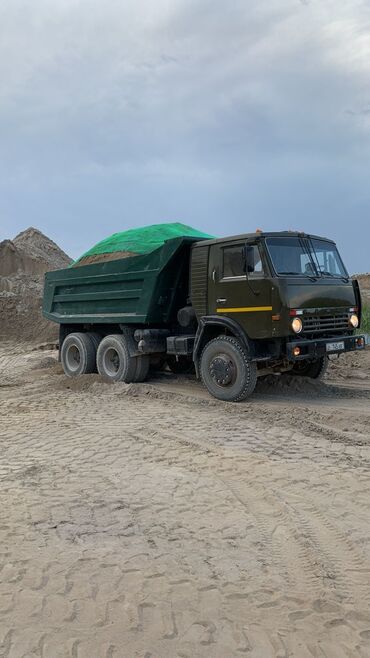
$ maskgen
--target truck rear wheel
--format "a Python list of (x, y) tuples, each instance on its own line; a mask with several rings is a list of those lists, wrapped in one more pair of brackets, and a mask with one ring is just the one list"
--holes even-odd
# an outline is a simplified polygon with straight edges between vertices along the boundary
[(236, 338), (227, 336), (219, 336), (208, 343), (203, 350), (200, 361), (200, 372), (203, 383), (207, 389), (215, 398), (226, 401), (240, 401), (252, 394), (255, 388), (257, 380), (257, 368), (256, 363), (249, 360), (246, 350)]
[(74, 377), (85, 374), (96, 372), (96, 347), (94, 342), (89, 334), (77, 332), (68, 335), (63, 341), (61, 351), (61, 361), (64, 372), (68, 377)]
[(98, 347), (102, 339), (102, 336), (97, 333), (93, 332), (87, 332), (85, 335), (89, 337), (94, 346), (95, 353), (94, 358), (94, 367), (92, 371), (93, 373), (97, 373), (96, 356)]
[(328, 365), (328, 358), (324, 356), (314, 361), (301, 361), (296, 363), (291, 370), (286, 373), (287, 374), (295, 375), (315, 379), (322, 379), (327, 371)]
[(150, 361), (149, 356), (145, 355), (135, 357), (136, 363), (136, 370), (133, 382), (144, 382), (146, 379), (149, 371)]
[(89, 336), (93, 343), (96, 351), (102, 339), (102, 336), (95, 332), (87, 332), (85, 335)]
[(97, 368), (100, 375), (112, 381), (119, 382), (119, 381), (129, 383), (135, 381), (137, 365), (137, 358), (130, 356), (125, 336), (118, 334), (116, 335), (109, 335), (102, 339), (97, 350)]

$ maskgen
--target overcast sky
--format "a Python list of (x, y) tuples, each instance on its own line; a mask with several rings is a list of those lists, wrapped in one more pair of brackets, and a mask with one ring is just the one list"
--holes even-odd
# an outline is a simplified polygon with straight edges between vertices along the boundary
[(32, 224), (43, 231), (74, 257), (108, 234), (134, 226), (179, 220), (219, 236), (256, 230), (299, 229), (335, 238), (351, 271), (370, 271), (370, 0), (158, 0), (0, 0), (0, 239), (8, 238)]

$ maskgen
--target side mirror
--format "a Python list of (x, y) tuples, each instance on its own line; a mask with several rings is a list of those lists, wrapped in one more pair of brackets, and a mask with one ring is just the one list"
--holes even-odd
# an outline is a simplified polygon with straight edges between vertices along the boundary
[(246, 245), (243, 249), (244, 271), (247, 273), (251, 273), (255, 271), (255, 253), (254, 248), (255, 247)]

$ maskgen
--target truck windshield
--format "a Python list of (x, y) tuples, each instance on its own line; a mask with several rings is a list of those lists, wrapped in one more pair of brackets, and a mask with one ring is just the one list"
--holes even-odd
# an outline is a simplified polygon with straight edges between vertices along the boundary
[(306, 241), (297, 237), (275, 237), (266, 239), (266, 244), (276, 272), (281, 275), (317, 276), (318, 274), (315, 263), (313, 260), (311, 252)]
[(320, 273), (325, 276), (331, 276), (343, 278), (343, 277), (348, 278), (348, 275), (335, 245), (332, 243), (317, 239), (311, 239), (310, 243), (312, 247), (315, 264)]
[(342, 278), (348, 278), (348, 275), (342, 262), (336, 247), (333, 243), (318, 239), (311, 239), (287, 236), (287, 237), (266, 238), (266, 244), (276, 272), (280, 275), (290, 275), (316, 277), (319, 276), (326, 276)]

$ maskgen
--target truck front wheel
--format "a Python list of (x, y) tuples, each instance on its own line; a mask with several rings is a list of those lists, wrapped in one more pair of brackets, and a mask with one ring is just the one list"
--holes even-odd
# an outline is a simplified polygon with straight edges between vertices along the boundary
[(220, 336), (210, 341), (205, 347), (201, 355), (200, 364), (200, 372), (203, 383), (209, 392), (216, 398), (225, 401), (240, 401), (252, 394), (255, 388), (257, 380), (257, 368), (256, 363), (249, 360), (246, 350), (236, 338), (227, 336)]
[(97, 368), (100, 375), (112, 381), (130, 383), (135, 381), (137, 370), (137, 358), (130, 356), (125, 336), (120, 334), (109, 335), (102, 339), (97, 350)]
[(295, 364), (292, 369), (285, 374), (296, 375), (306, 377), (314, 379), (322, 379), (327, 371), (328, 365), (328, 358), (324, 356), (320, 358), (313, 361), (300, 361)]
[(95, 343), (89, 334), (77, 332), (68, 335), (63, 341), (61, 349), (61, 361), (65, 374), (70, 377), (74, 377), (85, 374), (96, 372), (96, 347)]

